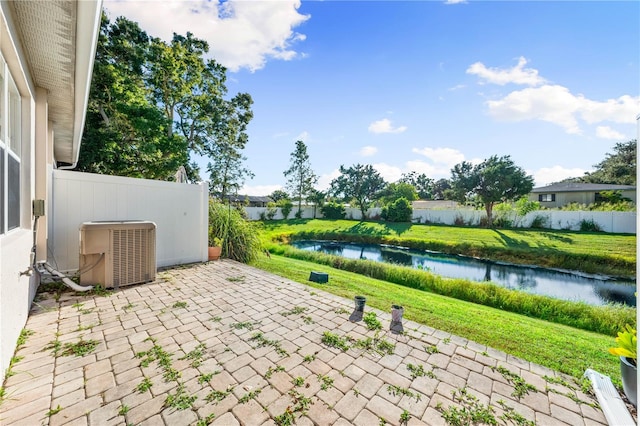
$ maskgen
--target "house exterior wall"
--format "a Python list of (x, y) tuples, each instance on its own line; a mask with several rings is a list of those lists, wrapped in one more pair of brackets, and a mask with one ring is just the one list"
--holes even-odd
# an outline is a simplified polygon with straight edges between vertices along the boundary
[(69, 272), (77, 270), (79, 263), (79, 229), (82, 223), (92, 221), (148, 220), (156, 223), (156, 259), (158, 267), (204, 261), (208, 259), (207, 247), (208, 213), (208, 188), (206, 184), (196, 185), (84, 173), (62, 170), (53, 170), (53, 203), (49, 221), (49, 239), (50, 255), (55, 259), (59, 271)]
[(13, 79), (21, 98), (20, 131), (21, 146), (20, 151), (20, 175), (19, 227), (0, 233), (0, 382), (4, 381), (5, 374), (15, 350), (16, 341), (26, 321), (32, 300), (39, 283), (36, 274), (20, 274), (28, 271), (31, 264), (31, 250), (33, 243), (33, 237), (31, 215), (31, 202), (35, 194), (35, 163), (38, 152), (35, 148), (35, 133), (36, 123), (34, 85), (28, 70), (23, 52), (17, 37), (12, 32), (14, 28), (6, 1), (0, 4), (0, 52), (6, 64), (6, 71)]
[[(528, 197), (530, 201), (538, 201), (543, 207), (550, 208), (558, 208), (573, 203), (583, 204), (587, 205), (595, 203), (596, 192), (592, 191), (573, 191), (569, 192), (559, 192), (537, 193), (530, 193)], [(631, 199), (636, 204), (636, 191), (630, 190), (620, 191), (623, 197)], [(539, 196), (542, 194), (552, 194), (556, 197), (554, 201), (539, 201)]]

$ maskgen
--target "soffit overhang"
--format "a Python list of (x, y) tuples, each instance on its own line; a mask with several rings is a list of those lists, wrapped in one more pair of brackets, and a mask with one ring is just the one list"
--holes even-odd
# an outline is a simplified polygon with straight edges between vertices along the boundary
[(100, 22), (102, 0), (87, 0), (71, 1), (49, 0), (47, 1), (13, 1), (9, 2), (16, 34), (21, 44), (34, 85), (47, 90), (48, 118), (52, 124), (54, 133), (54, 156), (59, 165), (71, 167), (77, 162), (87, 106)]

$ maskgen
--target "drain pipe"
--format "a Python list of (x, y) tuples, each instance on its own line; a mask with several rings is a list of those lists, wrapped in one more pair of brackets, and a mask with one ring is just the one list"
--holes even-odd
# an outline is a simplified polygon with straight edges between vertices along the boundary
[(61, 279), (64, 284), (75, 291), (80, 292), (84, 292), (92, 290), (94, 286), (81, 286), (77, 284), (62, 273), (54, 269), (47, 263), (40, 264), (51, 274)]

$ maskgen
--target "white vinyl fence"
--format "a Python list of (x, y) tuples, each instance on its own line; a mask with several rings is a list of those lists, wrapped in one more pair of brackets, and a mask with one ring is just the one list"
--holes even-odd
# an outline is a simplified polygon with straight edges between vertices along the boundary
[(49, 263), (56, 265), (60, 271), (76, 271), (79, 263), (79, 229), (82, 222), (100, 221), (148, 220), (156, 223), (156, 259), (158, 267), (204, 261), (207, 261), (208, 197), (208, 189), (206, 184), (193, 185), (151, 180), (101, 175), (60, 170), (53, 170), (52, 203), (49, 207)]
[[(608, 212), (541, 210), (532, 212), (523, 217), (509, 216), (514, 227), (529, 227), (534, 220), (542, 221), (544, 228), (553, 229), (579, 230), (582, 221), (592, 221), (599, 226), (603, 232), (636, 234), (636, 212), (626, 212), (606, 211)], [(447, 209), (443, 210), (431, 209), (414, 209), (412, 219), (413, 223), (427, 223), (453, 225), (455, 224), (478, 225), (486, 215), (485, 211), (465, 209)], [(264, 216), (268, 214), (270, 209), (265, 207), (244, 207), (250, 220), (259, 220)], [(346, 219), (360, 220), (362, 215), (358, 208), (346, 208)], [(314, 211), (313, 207), (302, 207), (302, 218), (313, 218)], [(381, 208), (372, 208), (366, 213), (369, 218), (379, 217)], [(283, 219), (281, 211), (278, 207), (272, 220), (279, 220)], [(297, 211), (295, 205), (288, 217), (292, 219)], [(318, 208), (315, 213), (315, 218), (322, 218), (322, 214)], [(494, 217), (498, 212), (494, 212)]]

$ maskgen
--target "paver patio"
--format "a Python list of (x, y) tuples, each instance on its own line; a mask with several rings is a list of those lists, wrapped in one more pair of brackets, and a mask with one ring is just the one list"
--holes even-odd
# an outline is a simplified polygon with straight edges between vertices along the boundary
[[(262, 425), (295, 419), (296, 425), (360, 425), (399, 424), (408, 417), (408, 425), (446, 425), (442, 412), (451, 407), (467, 406), (452, 394), (464, 389), (484, 407), (491, 406), (498, 424), (522, 424), (587, 426), (607, 424), (593, 397), (583, 393), (572, 378), (465, 339), (405, 320), (405, 334), (389, 333), (390, 314), (366, 307), (366, 312), (374, 311), (384, 327), (381, 332), (370, 331), (363, 321), (351, 322), (353, 302), (229, 260), (165, 270), (154, 283), (123, 288), (109, 296), (62, 295), (57, 302), (53, 297), (35, 303), (25, 328), (34, 332), (15, 355), (23, 358), (12, 367), (14, 373), (5, 382), (5, 399), (0, 408), (0, 423), (4, 425), (125, 425), (190, 425), (208, 421), (215, 425)], [(323, 343), (324, 331), (342, 338), (350, 348), (345, 351)], [(90, 353), (80, 356), (63, 352), (89, 348), (92, 341), (98, 345)], [(393, 355), (377, 350), (380, 342), (394, 343)]]

